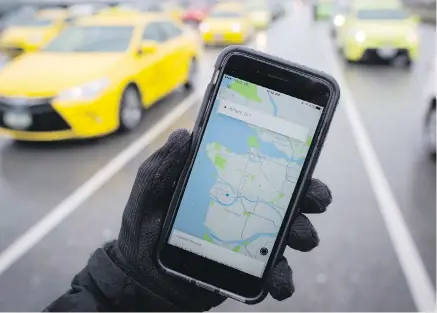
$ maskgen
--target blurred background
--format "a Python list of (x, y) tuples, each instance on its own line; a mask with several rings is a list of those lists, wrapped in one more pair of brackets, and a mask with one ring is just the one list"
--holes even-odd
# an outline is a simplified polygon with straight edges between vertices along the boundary
[(0, 311), (39, 311), (67, 290), (73, 275), (79, 271), (96, 248), (117, 236), (123, 210), (139, 165), (162, 144), (174, 129), (192, 127), (216, 57), (226, 44), (241, 44), (330, 73), (337, 78), (341, 86), (342, 98), (315, 174), (332, 188), (334, 201), (325, 215), (311, 217), (321, 236), (320, 247), (308, 254), (287, 250), (286, 254), (294, 272), (296, 292), (291, 299), (279, 303), (269, 298), (255, 306), (247, 306), (229, 299), (215, 311), (413, 311), (435, 309), (436, 265), (436, 155), (435, 38), (436, 0), (237, 0), (233, 1), (199, 0), (86, 1), (82, 0), (0, 0)]

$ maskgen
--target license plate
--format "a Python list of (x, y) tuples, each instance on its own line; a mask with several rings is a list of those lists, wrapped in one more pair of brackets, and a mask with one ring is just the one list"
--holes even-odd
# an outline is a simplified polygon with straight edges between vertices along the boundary
[(12, 128), (21, 130), (30, 127), (32, 124), (32, 115), (27, 112), (19, 112), (11, 111), (5, 113), (3, 118), (4, 122), (4, 124)]
[(386, 48), (382, 48), (377, 50), (377, 54), (382, 58), (393, 58), (397, 53), (397, 49), (388, 47)]
[(223, 40), (224, 37), (223, 34), (215, 34), (214, 37), (215, 40)]

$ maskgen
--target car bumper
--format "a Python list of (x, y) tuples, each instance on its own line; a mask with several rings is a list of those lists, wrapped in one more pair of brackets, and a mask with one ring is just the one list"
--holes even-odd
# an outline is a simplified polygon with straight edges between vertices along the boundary
[[(104, 96), (92, 102), (77, 102), (61, 103), (54, 100), (49, 100), (43, 104), (30, 107), (22, 107), (18, 110), (5, 102), (0, 103), (0, 134), (8, 136), (14, 139), (26, 141), (52, 141), (96, 137), (114, 132), (118, 127), (118, 101), (114, 101), (113, 96)], [(8, 120), (7, 116), (11, 116), (11, 112), (14, 114), (25, 114), (31, 116), (31, 124), (25, 127), (14, 125)]]
[(344, 54), (347, 59), (353, 61), (357, 61), (361, 60), (366, 59), (373, 55), (388, 59), (392, 59), (399, 55), (403, 54), (407, 54), (411, 60), (416, 60), (418, 56), (418, 44), (409, 45), (403, 44), (390, 45), (390, 50), (393, 50), (393, 55), (383, 56), (381, 52), (384, 48), (380, 46), (369, 44), (359, 44), (354, 41), (348, 41), (344, 47)]
[(242, 32), (237, 33), (229, 32), (224, 33), (218, 32), (210, 32), (206, 33), (203, 33), (202, 36), (203, 41), (207, 44), (241, 44), (245, 42), (247, 37), (247, 35)]

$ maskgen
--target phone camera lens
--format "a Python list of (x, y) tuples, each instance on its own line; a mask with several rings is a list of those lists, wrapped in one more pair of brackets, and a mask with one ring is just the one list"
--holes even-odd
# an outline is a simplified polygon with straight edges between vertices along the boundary
[(268, 252), (269, 252), (267, 248), (263, 247), (260, 249), (260, 254), (264, 256), (268, 254)]

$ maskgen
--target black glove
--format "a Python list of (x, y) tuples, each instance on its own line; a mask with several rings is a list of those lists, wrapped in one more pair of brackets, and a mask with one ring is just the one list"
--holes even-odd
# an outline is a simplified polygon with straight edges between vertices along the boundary
[[(154, 255), (156, 246), (165, 216), (169, 207), (176, 183), (185, 164), (190, 145), (191, 138), (187, 130), (178, 130), (171, 135), (165, 145), (158, 150), (141, 165), (123, 215), (122, 224), (118, 240), (113, 252), (113, 257), (118, 265), (145, 288), (158, 297), (167, 301), (173, 305), (169, 310), (205, 311), (222, 303), (226, 298), (181, 280), (170, 277), (158, 271), (154, 263)], [(319, 238), (315, 229), (307, 217), (300, 213), (296, 218), (289, 235), (288, 244), (291, 248), (302, 251), (310, 251), (319, 244)], [(270, 275), (267, 288), (272, 297), (278, 300), (283, 300), (291, 296), (294, 291), (292, 272), (285, 257), (281, 257)], [(305, 198), (300, 209), (301, 213), (323, 213), (331, 201), (331, 194), (327, 186), (317, 180), (312, 180), (310, 184)]]

